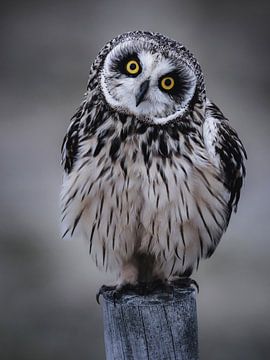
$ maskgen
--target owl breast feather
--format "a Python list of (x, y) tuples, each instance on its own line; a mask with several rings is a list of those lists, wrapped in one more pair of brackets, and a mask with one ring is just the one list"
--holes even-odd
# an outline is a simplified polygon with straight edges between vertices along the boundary
[(174, 273), (183, 273), (198, 264), (201, 257), (210, 256), (216, 247), (227, 224), (228, 211), (227, 206), (228, 194), (219, 178), (218, 170), (210, 162), (202, 140), (195, 128), (173, 124), (161, 127), (152, 127), (137, 121), (132, 116), (112, 117), (105, 115), (105, 121), (90, 133), (82, 129), (78, 141), (80, 145), (72, 170), (65, 178), (62, 192), (63, 236), (72, 236), (79, 234), (89, 242), (89, 250), (98, 266), (114, 270), (124, 261), (132, 257), (135, 252), (152, 254), (158, 259), (163, 272), (168, 276)]

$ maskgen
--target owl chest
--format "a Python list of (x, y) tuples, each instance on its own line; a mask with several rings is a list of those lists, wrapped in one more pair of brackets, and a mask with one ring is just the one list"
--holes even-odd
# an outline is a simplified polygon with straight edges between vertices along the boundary
[(148, 218), (150, 214), (158, 214), (179, 211), (181, 207), (181, 214), (176, 217), (185, 223), (192, 215), (193, 210), (195, 206), (194, 202), (200, 199), (205, 194), (204, 182), (199, 172), (203, 172), (205, 177), (209, 176), (209, 169), (200, 169), (200, 164), (196, 165), (196, 154), (187, 154), (183, 146), (181, 156), (176, 152), (174, 147), (167, 146), (167, 150), (166, 154), (161, 152), (158, 144), (147, 147), (144, 142), (138, 140), (138, 138), (132, 138), (122, 144), (117, 155), (113, 160), (110, 154), (111, 145), (109, 143), (106, 153), (102, 161), (98, 160), (96, 162), (97, 174), (107, 169), (99, 182), (99, 192), (105, 195), (107, 202), (113, 209), (118, 218), (127, 217), (127, 212), (132, 215), (134, 221), (142, 221), (141, 217)]
[[(181, 154), (174, 151), (175, 147), (168, 148), (167, 156), (160, 152), (158, 146), (154, 146), (144, 149), (141, 143), (136, 139), (131, 139), (120, 146), (116, 154), (112, 158), (111, 145), (109, 141), (97, 156), (80, 157), (74, 170), (64, 183), (63, 194), (63, 208), (64, 228), (72, 234), (75, 229), (82, 232), (96, 244), (104, 243), (111, 238), (119, 240), (114, 244), (126, 244), (125, 239), (136, 239), (138, 235), (144, 245), (153, 236), (158, 237), (162, 243), (167, 244), (169, 238), (178, 240), (183, 232), (190, 235), (190, 239), (200, 232), (209, 243), (219, 234), (225, 220), (226, 203), (224, 188), (221, 182), (217, 180), (217, 173), (214, 167), (207, 161), (203, 162), (199, 155), (199, 150), (190, 154), (181, 147)], [(83, 151), (90, 149), (88, 144)]]

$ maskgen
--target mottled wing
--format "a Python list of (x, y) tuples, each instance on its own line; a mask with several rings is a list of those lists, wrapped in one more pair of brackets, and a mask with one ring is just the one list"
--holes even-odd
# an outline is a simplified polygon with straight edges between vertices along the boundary
[(72, 118), (66, 134), (63, 140), (62, 147), (61, 146), (62, 161), (62, 165), (63, 165), (66, 172), (68, 175), (72, 170), (73, 166), (76, 160), (78, 152), (78, 147), (79, 129), (80, 121), (82, 116), (83, 108), (83, 104), (82, 104)]
[(221, 179), (224, 183), (225, 187), (228, 189), (230, 196), (228, 204), (230, 213), (237, 210), (237, 206), (239, 199), (244, 177), (246, 172), (245, 167), (245, 159), (247, 159), (246, 152), (243, 145), (236, 132), (230, 125), (228, 119), (225, 117), (217, 106), (208, 100), (206, 101), (206, 117), (203, 129), (203, 134), (206, 147), (213, 163), (219, 168)]

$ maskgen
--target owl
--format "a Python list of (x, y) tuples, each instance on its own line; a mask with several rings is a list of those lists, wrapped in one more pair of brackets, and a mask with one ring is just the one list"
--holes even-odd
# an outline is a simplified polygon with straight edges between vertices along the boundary
[(116, 275), (115, 291), (129, 287), (157, 282), (168, 283), (189, 278), (194, 269), (198, 268), (200, 260), (212, 255), (228, 225), (232, 211), (236, 211), (245, 172), (246, 152), (237, 134), (219, 108), (206, 97), (204, 78), (199, 64), (189, 50), (181, 44), (158, 33), (135, 31), (120, 35), (105, 45), (99, 53), (91, 67), (87, 89), (82, 102), (72, 119), (62, 145), (62, 159), (64, 171), (61, 199), (63, 237), (82, 237), (88, 240), (90, 253), (97, 267), (110, 271)]

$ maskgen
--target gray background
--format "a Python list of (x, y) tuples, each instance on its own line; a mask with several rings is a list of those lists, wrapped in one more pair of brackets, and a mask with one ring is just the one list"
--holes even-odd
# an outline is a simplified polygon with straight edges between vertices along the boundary
[(96, 271), (88, 256), (88, 245), (79, 241), (66, 242), (59, 238), (59, 206), (58, 195), (61, 182), (60, 147), (67, 126), (84, 93), (90, 64), (103, 44), (118, 34), (129, 30), (144, 29), (161, 32), (186, 44), (199, 60), (205, 73), (208, 94), (224, 111), (240, 134), (249, 155), (247, 166), (248, 175), (237, 215), (233, 217), (227, 232), (213, 257), (203, 263), (195, 277), (201, 286), (198, 302), (201, 360), (265, 359), (269, 353), (270, 330), (269, 231), (269, 180), (270, 176), (269, 155), (269, 119), (268, 113), (269, 91), (269, 1), (158, 1), (141, 0), (125, 1), (41, 1), (1, 2), (1, 79), (0, 83), (1, 117), (0, 145), (1, 169), (0, 219), (1, 223), (0, 252), (0, 360), (104, 359), (102, 332), (101, 309), (95, 302), (95, 293), (99, 286), (110, 281), (110, 276)]

